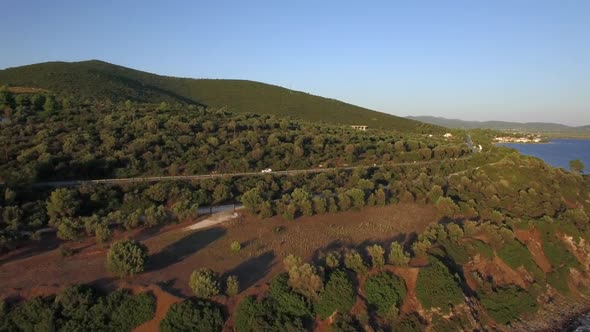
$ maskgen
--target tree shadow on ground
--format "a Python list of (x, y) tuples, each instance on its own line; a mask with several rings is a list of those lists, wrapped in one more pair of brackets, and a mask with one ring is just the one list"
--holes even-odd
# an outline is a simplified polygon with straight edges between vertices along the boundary
[(205, 247), (211, 243), (224, 236), (226, 232), (225, 228), (217, 227), (207, 229), (191, 233), (186, 236), (162, 249), (162, 250), (152, 255), (149, 260), (147, 271), (156, 271), (167, 267), (181, 261)]
[(275, 264), (273, 262), (276, 256), (274, 251), (268, 251), (258, 256), (251, 258), (241, 263), (224, 274), (224, 278), (230, 275), (236, 275), (239, 281), (240, 289), (244, 290), (252, 286), (267, 275)]
[(119, 279), (115, 277), (104, 277), (95, 280), (91, 282), (87, 283), (89, 285), (105, 292), (111, 292), (117, 290), (118, 288), (117, 282)]
[(156, 235), (160, 234), (161, 229), (165, 227), (165, 225), (156, 225), (154, 226), (146, 227), (141, 230), (140, 231), (134, 238), (138, 241), (144, 241)]
[(181, 298), (185, 297), (186, 295), (181, 289), (176, 286), (177, 282), (178, 284), (178, 279), (174, 278), (172, 279), (171, 279), (159, 282), (157, 284), (160, 288), (168, 293)]
[(0, 255), (0, 266), (10, 262), (35, 256), (58, 248), (62, 241), (58, 239), (53, 233), (51, 236), (45, 236), (42, 240), (36, 241), (26, 241), (23, 245), (16, 249), (11, 252), (4, 253), (4, 255)]

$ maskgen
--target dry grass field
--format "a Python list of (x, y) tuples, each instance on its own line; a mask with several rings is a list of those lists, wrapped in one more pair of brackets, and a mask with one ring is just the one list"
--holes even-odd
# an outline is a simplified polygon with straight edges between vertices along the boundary
[[(133, 238), (143, 241), (150, 249), (150, 262), (145, 273), (132, 277), (116, 280), (105, 268), (107, 246), (94, 243), (92, 239), (77, 243), (78, 253), (70, 257), (61, 257), (56, 245), (21, 256), (0, 257), (0, 296), (25, 296), (37, 288), (57, 288), (76, 283), (92, 283), (105, 288), (116, 288), (122, 283), (139, 286), (157, 284), (170, 293), (182, 296), (191, 296), (188, 282), (190, 273), (197, 268), (208, 267), (223, 275), (236, 274), (244, 291), (254, 285), (260, 285), (283, 270), (282, 259), (290, 253), (308, 259), (314, 259), (330, 248), (343, 246), (363, 248), (366, 244), (380, 243), (386, 245), (393, 240), (404, 241), (421, 231), (429, 224), (438, 220), (435, 208), (408, 204), (380, 207), (368, 207), (361, 211), (316, 216), (289, 221), (278, 217), (262, 220), (245, 215), (225, 224), (191, 232), (184, 230), (187, 224), (139, 230), (117, 234), (117, 238)], [(238, 252), (232, 252), (229, 245), (234, 241), (239, 241), (243, 248)], [(253, 287), (249, 292), (257, 292)]]

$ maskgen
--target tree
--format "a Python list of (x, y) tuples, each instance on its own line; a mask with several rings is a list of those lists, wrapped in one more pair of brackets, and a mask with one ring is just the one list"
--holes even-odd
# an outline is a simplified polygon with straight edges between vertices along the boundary
[(571, 160), (569, 163), (570, 169), (572, 172), (579, 173), (583, 173), (585, 166), (581, 160), (577, 159), (575, 160)]
[(289, 274), (283, 273), (278, 275), (271, 280), (267, 294), (268, 298), (271, 300), (273, 311), (290, 316), (297, 317), (306, 317), (310, 316), (311, 312), (309, 301), (307, 300), (301, 295), (295, 292), (289, 285)]
[(96, 238), (99, 243), (105, 243), (110, 241), (112, 237), (112, 232), (109, 227), (108, 224), (104, 223), (100, 223), (95, 226), (95, 232)]
[(319, 275), (316, 267), (306, 262), (305, 264), (293, 267), (288, 271), (289, 279), (289, 285), (297, 292), (312, 300), (316, 300), (320, 291), (323, 289), (323, 283), (322, 279)]
[(349, 269), (354, 271), (359, 275), (364, 275), (368, 272), (368, 268), (365, 263), (361, 255), (355, 250), (351, 250), (345, 253), (344, 262), (345, 266)]
[(398, 277), (388, 272), (380, 272), (379, 274), (369, 277), (365, 283), (364, 287), (365, 291), (365, 295), (368, 303), (375, 308), (378, 314), (383, 317), (387, 316), (394, 306), (397, 309), (402, 303), (406, 295), (406, 287), (404, 281)]
[(15, 99), (13, 93), (5, 86), (1, 86), (0, 89), (0, 110), (2, 110), (5, 108), (15, 108), (16, 106)]
[(168, 111), (170, 108), (168, 104), (169, 103), (163, 102), (161, 102), (158, 107), (158, 110), (161, 111)]
[(36, 94), (31, 97), (31, 103), (34, 110), (37, 111), (42, 110), (45, 102), (45, 96)]
[(374, 244), (374, 245), (366, 247), (367, 252), (371, 258), (373, 268), (378, 268), (378, 269), (383, 267), (385, 263), (384, 258), (385, 251), (384, 250), (380, 245), (376, 244)]
[(409, 254), (403, 250), (402, 246), (397, 242), (392, 242), (390, 248), (388, 259), (389, 264), (391, 264), (395, 266), (407, 266), (410, 260)]
[(148, 256), (148, 248), (143, 244), (134, 240), (121, 240), (123, 241), (118, 241), (113, 244), (110, 249), (107, 256), (107, 269), (119, 277), (134, 275), (144, 271)]
[(341, 313), (348, 313), (355, 303), (356, 295), (353, 288), (353, 285), (346, 273), (341, 270), (336, 270), (330, 274), (329, 280), (320, 296), (320, 299), (315, 306), (316, 312), (324, 319), (330, 316), (333, 312), (337, 311)]
[(70, 190), (65, 188), (60, 188), (53, 191), (50, 196), (47, 202), (47, 213), (50, 218), (50, 222), (54, 224), (58, 223), (59, 219), (66, 217), (74, 217), (78, 210), (80, 203), (78, 199), (77, 194), (74, 190)]
[(211, 270), (206, 268), (201, 268), (203, 269), (193, 271), (190, 277), (189, 284), (194, 293), (198, 298), (202, 298), (207, 299), (220, 293), (219, 280), (218, 274)]
[(359, 210), (363, 208), (365, 204), (365, 193), (360, 189), (354, 188), (347, 191), (347, 195), (352, 199), (353, 208), (356, 210)]
[(253, 188), (243, 194), (240, 200), (242, 204), (243, 204), (247, 211), (253, 214), (257, 214), (263, 201), (263, 199), (258, 189), (257, 188)]
[(58, 104), (56, 99), (55, 96), (51, 95), (47, 95), (49, 96), (46, 96), (43, 106), (44, 111), (49, 112), (53, 112), (58, 109)]
[(420, 269), (416, 284), (416, 294), (418, 299), (426, 310), (437, 307), (446, 312), (450, 305), (455, 305), (459, 303), (463, 300), (463, 293), (457, 282), (446, 266), (436, 258), (430, 257), (430, 266)]
[(239, 281), (237, 276), (232, 275), (228, 277), (226, 281), (226, 287), (225, 292), (227, 296), (234, 296), (238, 294), (239, 292)]
[(161, 332), (193, 331), (200, 331), (213, 332), (222, 331), (224, 323), (224, 319), (221, 309), (217, 306), (209, 302), (201, 300), (189, 299), (172, 305), (161, 322), (159, 327)]
[(328, 267), (332, 269), (335, 269), (341, 266), (341, 257), (339, 253), (337, 252), (332, 251), (327, 254), (325, 260), (327, 268)]

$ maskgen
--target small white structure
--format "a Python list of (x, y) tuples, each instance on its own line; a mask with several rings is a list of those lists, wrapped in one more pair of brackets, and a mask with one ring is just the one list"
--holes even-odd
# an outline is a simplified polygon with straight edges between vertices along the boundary
[(268, 168), (266, 169), (264, 169), (260, 172), (263, 173), (271, 173), (272, 171), (272, 169)]
[(445, 138), (451, 138), (454, 136), (450, 133), (447, 133), (442, 136)]
[(351, 128), (362, 131), (366, 131), (368, 126), (366, 125), (351, 125)]

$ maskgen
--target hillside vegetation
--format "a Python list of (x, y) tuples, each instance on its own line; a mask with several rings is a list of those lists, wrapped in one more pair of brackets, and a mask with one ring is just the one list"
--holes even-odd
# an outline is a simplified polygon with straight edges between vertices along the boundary
[(212, 108), (224, 108), (229, 111), (240, 113), (246, 112), (291, 117), (310, 121), (340, 124), (358, 124), (367, 125), (372, 128), (393, 129), (408, 132), (441, 132), (442, 128), (352, 105), (332, 99), (324, 98), (267, 84), (245, 80), (201, 79), (180, 78), (157, 75), (107, 63), (101, 61), (94, 60), (73, 63), (59, 62), (50, 62), (0, 70), (0, 85), (40, 88), (50, 90), (59, 95), (84, 99), (119, 102), (127, 100), (155, 103), (166, 102), (178, 102), (208, 106)]

